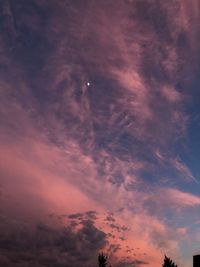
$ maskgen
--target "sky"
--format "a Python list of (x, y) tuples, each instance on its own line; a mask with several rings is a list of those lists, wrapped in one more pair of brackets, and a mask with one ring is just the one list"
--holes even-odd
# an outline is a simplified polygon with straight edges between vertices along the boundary
[(6, 267), (86, 267), (97, 266), (97, 256), (100, 251), (106, 252), (113, 267), (161, 267), (165, 254), (172, 258), (180, 267), (192, 267), (192, 254), (200, 253), (200, 166), (199, 162), (200, 144), (199, 134), (200, 130), (200, 29), (200, 0), (100, 0), (0, 0), (0, 150), (0, 265)]

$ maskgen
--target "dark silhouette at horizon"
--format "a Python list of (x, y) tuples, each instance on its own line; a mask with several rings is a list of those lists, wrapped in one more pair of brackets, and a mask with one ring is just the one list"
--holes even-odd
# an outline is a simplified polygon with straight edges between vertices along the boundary
[(107, 263), (108, 258), (103, 252), (101, 253), (99, 253), (98, 257), (98, 261), (99, 267), (107, 267), (108, 265), (108, 261)]
[(165, 255), (164, 262), (162, 266), (165, 267), (178, 267), (170, 258)]
[(200, 267), (200, 255), (194, 255), (193, 258), (193, 267)]
[[(98, 267), (107, 267), (108, 265), (108, 256), (102, 252), (100, 254), (99, 252), (98, 259)], [(164, 261), (162, 265), (162, 267), (178, 267), (170, 258), (165, 255), (164, 257)], [(194, 255), (193, 258), (193, 267), (200, 267), (200, 255)], [(108, 266), (111, 267), (111, 265)]]

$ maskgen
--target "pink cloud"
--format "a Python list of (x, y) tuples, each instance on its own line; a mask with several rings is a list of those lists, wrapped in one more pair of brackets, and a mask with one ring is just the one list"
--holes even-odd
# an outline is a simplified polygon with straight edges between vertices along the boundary
[[(2, 126), (1, 142), (1, 179), (3, 211), (10, 216), (36, 220), (50, 213), (82, 212), (91, 209), (97, 210), (101, 213), (125, 209), (116, 215), (117, 221), (131, 229), (123, 241), (118, 235), (119, 243), (124, 249), (119, 251), (119, 256), (125, 256), (125, 245), (137, 246), (148, 254), (149, 266), (160, 266), (163, 251), (158, 249), (159, 245), (165, 250), (178, 250), (179, 245), (176, 239), (168, 236), (169, 230), (167, 223), (162, 219), (162, 211), (175, 206), (174, 212), (188, 208), (197, 208), (200, 203), (200, 197), (172, 188), (160, 188), (150, 191), (148, 183), (141, 175), (142, 171), (149, 171), (154, 177), (154, 167), (143, 159), (147, 156), (155, 158), (162, 164), (169, 163), (169, 168), (174, 167), (187, 181), (196, 181), (188, 167), (178, 159), (172, 160), (165, 152), (177, 137), (185, 134), (187, 126), (187, 117), (182, 108), (185, 100), (185, 94), (178, 91), (175, 85), (179, 70), (179, 66), (185, 55), (178, 52), (176, 44), (180, 34), (184, 31), (191, 45), (195, 44), (195, 29), (191, 28), (190, 20), (198, 22), (199, 15), (196, 9), (200, 5), (194, 0), (191, 8), (186, 1), (178, 2), (179, 8), (164, 2), (160, 4), (170, 19), (171, 42), (160, 40), (152, 26), (144, 24), (142, 17), (137, 17), (135, 3), (130, 1), (113, 3), (93, 1), (82, 12), (74, 8), (70, 22), (51, 18), (47, 38), (52, 41), (56, 48), (46, 60), (46, 64), (37, 82), (43, 85), (44, 77), (49, 75), (49, 81), (45, 86), (47, 94), (52, 94), (52, 99), (63, 89), (63, 95), (46, 106), (46, 98), (39, 112), (39, 104), (33, 96), (28, 82), (21, 80), (14, 89), (6, 83), (1, 85), (1, 114), (4, 119)], [(94, 81), (88, 89), (85, 82), (93, 78), (93, 74), (104, 76), (114, 88), (118, 87), (110, 102), (97, 111), (92, 109), (93, 103), (89, 96), (102, 88)], [(109, 128), (109, 140), (106, 147), (98, 148), (95, 142), (100, 132), (95, 132), (95, 127), (101, 129), (103, 124), (102, 140), (106, 135), (105, 131)], [(29, 100), (26, 109), (16, 100), (22, 95), (26, 95)], [(58, 16), (65, 19), (65, 13), (68, 7), (61, 3), (62, 11)], [(131, 137), (129, 143), (124, 146), (123, 132)], [(174, 230), (176, 236), (187, 231), (184, 227)], [(161, 70), (168, 77), (168, 81), (160, 81)], [(80, 102), (76, 101), (75, 89), (80, 89)], [(19, 95), (11, 98), (11, 92), (20, 88)], [(120, 159), (121, 146), (125, 155), (127, 159)], [(108, 107), (110, 114), (106, 117), (103, 110)], [(95, 104), (101, 102), (97, 94)], [(101, 221), (98, 226), (106, 228)], [(104, 93), (109, 95), (109, 86)], [(145, 255), (140, 255), (142, 260), (146, 260)], [(147, 64), (149, 73), (144, 72)], [(59, 40), (60, 35), (68, 37)], [(69, 39), (76, 41), (69, 45)], [(118, 184), (116, 175), (120, 176)], [(141, 185), (145, 192), (140, 191)], [(74, 79), (74, 72), (78, 78)], [(132, 145), (136, 141), (139, 145)], [(196, 18), (191, 18), (191, 13)], [(129, 20), (133, 16), (135, 20)]]
[(173, 188), (164, 190), (167, 196), (168, 194), (169, 198), (169, 201), (180, 206), (181, 207), (192, 207), (200, 205), (200, 197), (194, 195), (190, 193), (183, 192), (177, 189), (171, 189)]
[(197, 182), (196, 178), (193, 175), (188, 167), (182, 162), (178, 159), (174, 159), (173, 158), (172, 163), (176, 169), (180, 174), (181, 176), (188, 181), (193, 181)]

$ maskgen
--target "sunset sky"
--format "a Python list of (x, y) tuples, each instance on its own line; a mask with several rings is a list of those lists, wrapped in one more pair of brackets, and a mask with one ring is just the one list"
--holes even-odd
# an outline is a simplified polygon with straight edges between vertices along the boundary
[(0, 267), (97, 267), (97, 257), (99, 250), (107, 253), (112, 267), (161, 267), (165, 253), (181, 267), (192, 267), (192, 254), (200, 253), (200, 68), (200, 0), (0, 0), (0, 147), (1, 151), (0, 172)]

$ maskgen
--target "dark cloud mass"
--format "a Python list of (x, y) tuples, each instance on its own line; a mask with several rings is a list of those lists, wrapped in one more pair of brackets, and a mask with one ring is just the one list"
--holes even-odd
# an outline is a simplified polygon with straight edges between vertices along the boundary
[[(168, 1), (154, 0), (82, 0), (0, 0), (0, 114), (1, 118), (0, 135), (1, 156), (0, 163), (0, 213), (1, 217), (0, 264), (5, 267), (80, 266), (94, 266), (98, 251), (102, 249), (110, 253), (112, 262), (118, 266), (143, 266), (156, 267), (164, 252), (170, 251), (179, 261), (182, 254), (188, 264), (185, 254), (184, 242), (189, 241), (195, 230), (194, 221), (198, 222), (200, 199), (198, 188), (199, 184), (199, 168), (197, 162), (199, 107), (197, 102), (199, 80), (198, 76), (199, 62), (199, 0), (172, 0)], [(133, 254), (132, 247), (140, 247), (144, 254)], [(199, 240), (196, 236), (195, 243), (191, 250), (195, 250)], [(129, 251), (130, 258), (126, 259), (124, 251)], [(62, 222), (59, 226), (54, 221), (55, 217)], [(49, 214), (53, 214), (49, 220)]]
[(102, 231), (95, 227), (94, 222), (90, 220), (84, 220), (78, 224), (79, 228), (78, 230), (70, 224), (68, 226), (56, 228), (39, 222), (34, 229), (31, 229), (27, 226), (21, 225), (17, 227), (13, 225), (5, 233), (1, 227), (0, 249), (1, 253), (0, 262), (2, 266), (52, 266), (58, 267), (59, 266), (83, 266), (81, 265), (90, 266), (96, 264), (96, 260), (99, 250), (103, 248), (107, 243), (106, 234)]
[[(109, 239), (110, 235), (101, 230), (96, 226), (97, 218), (93, 216), (97, 214), (95, 211), (88, 211), (88, 212), (76, 214), (69, 214), (67, 221), (65, 215), (61, 216), (51, 215), (51, 219), (48, 224), (41, 222), (38, 223), (32, 227), (21, 221), (11, 221), (10, 218), (2, 217), (0, 224), (0, 252), (1, 250), (0, 264), (5, 267), (16, 266), (51, 266), (55, 267), (60, 266), (83, 266), (93, 266), (97, 264), (97, 259), (99, 251), (103, 250), (108, 252), (112, 261), (111, 255), (122, 249), (120, 245), (110, 243)], [(140, 261), (136, 259), (134, 263), (136, 266), (140, 264)], [(126, 266), (126, 261), (121, 260), (120, 263)], [(119, 225), (117, 230), (118, 232), (120, 228)], [(53, 219), (54, 217), (54, 224), (52, 224)], [(116, 262), (115, 264), (120, 264)]]

